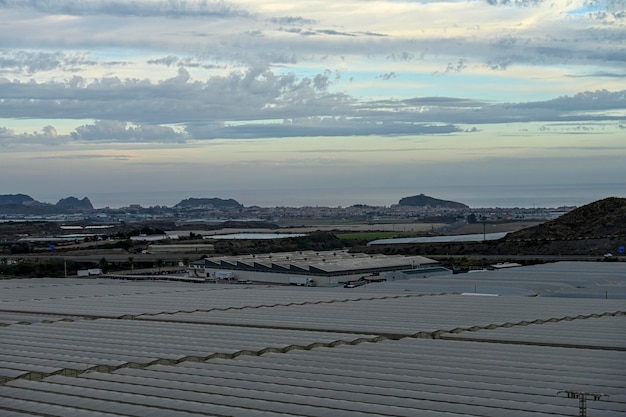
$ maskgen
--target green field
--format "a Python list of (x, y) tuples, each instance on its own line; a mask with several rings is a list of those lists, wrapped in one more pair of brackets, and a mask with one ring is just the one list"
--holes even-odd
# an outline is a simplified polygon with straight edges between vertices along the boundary
[(382, 231), (378, 232), (364, 232), (342, 233), (334, 233), (338, 238), (344, 240), (371, 240), (391, 238), (406, 237), (411, 237), (412, 235), (407, 233), (403, 233), (394, 231)]

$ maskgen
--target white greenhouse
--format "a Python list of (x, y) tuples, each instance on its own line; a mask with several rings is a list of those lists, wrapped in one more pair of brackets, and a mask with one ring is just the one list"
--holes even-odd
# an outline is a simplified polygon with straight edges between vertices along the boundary
[[(347, 417), (358, 416), (417, 416), (546, 417), (579, 415), (579, 400), (558, 392), (563, 391), (601, 394), (587, 400), (588, 417), (626, 416), (626, 301), (625, 297), (600, 297), (612, 288), (626, 288), (626, 268), (623, 263), (581, 265), (578, 269), (592, 272), (558, 275), (558, 265), (502, 271), (467, 275), (465, 279), (501, 287), (551, 290), (538, 296), (466, 297), (453, 291), (432, 293), (390, 285), (370, 285), (353, 289), (250, 285), (243, 286), (152, 281), (121, 281), (100, 278), (0, 280), (0, 416), (84, 417), (291, 416)], [(455, 288), (462, 277), (431, 277), (433, 286)]]

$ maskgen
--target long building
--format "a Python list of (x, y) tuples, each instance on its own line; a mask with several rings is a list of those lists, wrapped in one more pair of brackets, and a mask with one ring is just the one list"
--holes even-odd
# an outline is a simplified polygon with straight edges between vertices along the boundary
[[(351, 253), (344, 251), (299, 251), (268, 254), (257, 254), (237, 256), (210, 257), (190, 264), (194, 275), (210, 278), (228, 277), (233, 280), (287, 284), (291, 278), (299, 276), (306, 277), (318, 285), (330, 284), (365, 279), (393, 279), (401, 275), (393, 274), (399, 271), (410, 271), (422, 268), (437, 266), (438, 262), (434, 260), (420, 256), (403, 256), (397, 255), (391, 256), (375, 254)], [(423, 273), (434, 272), (431, 268)]]

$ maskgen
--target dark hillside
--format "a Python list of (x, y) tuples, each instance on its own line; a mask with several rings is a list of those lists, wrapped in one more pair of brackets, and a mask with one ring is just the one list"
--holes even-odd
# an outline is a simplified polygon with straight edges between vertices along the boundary
[(0, 195), (0, 205), (21, 205), (31, 203), (36, 201), (33, 198), (27, 195), (23, 194), (6, 194), (4, 195)]
[(626, 236), (626, 198), (619, 198), (613, 197), (594, 202), (574, 210), (554, 220), (536, 226), (511, 233), (505, 237), (505, 241), (520, 240), (546, 239), (553, 240), (568, 240), (580, 238), (598, 238), (610, 236)]

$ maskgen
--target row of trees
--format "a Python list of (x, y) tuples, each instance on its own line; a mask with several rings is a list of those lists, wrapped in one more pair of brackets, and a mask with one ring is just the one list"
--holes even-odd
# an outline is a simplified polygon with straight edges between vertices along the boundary
[(9, 263), (6, 258), (0, 259), (0, 277), (64, 277), (68, 274), (76, 274), (76, 265), (74, 262), (61, 259), (34, 261), (22, 261)]
[[(87, 265), (83, 263), (79, 263), (69, 260), (60, 259), (42, 260), (23, 259), (15, 261), (9, 262), (7, 258), (0, 258), (0, 278), (25, 277), (31, 277), (35, 278), (50, 277), (58, 278), (77, 275), (79, 269), (86, 269), (96, 267), (102, 269), (104, 273), (119, 270), (133, 270), (136, 268), (162, 268), (167, 266), (166, 262), (160, 258), (155, 261), (137, 263), (133, 257), (129, 257), (127, 261), (121, 262), (111, 262), (103, 257), (95, 264)], [(185, 258), (181, 261), (187, 266), (189, 262), (189, 258)]]

